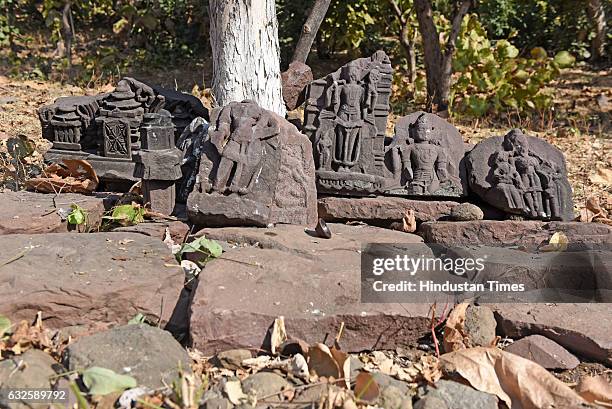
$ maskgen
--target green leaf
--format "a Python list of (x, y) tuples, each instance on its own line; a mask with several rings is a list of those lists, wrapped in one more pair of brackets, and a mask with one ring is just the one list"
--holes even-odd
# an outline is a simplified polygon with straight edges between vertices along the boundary
[(179, 262), (183, 259), (183, 255), (187, 253), (201, 253), (200, 263), (205, 263), (211, 258), (215, 258), (220, 257), (223, 251), (221, 245), (217, 242), (213, 240), (206, 239), (205, 237), (201, 237), (191, 242), (183, 244), (182, 248), (176, 255), (176, 257)]
[(547, 58), (547, 53), (545, 49), (541, 47), (535, 47), (530, 51), (531, 57), (537, 60), (542, 60)]
[(11, 321), (6, 317), (2, 315), (0, 315), (0, 338), (7, 334), (11, 326)]
[(115, 392), (120, 392), (126, 389), (137, 387), (137, 382), (133, 377), (125, 375), (120, 375), (109, 369), (98, 367), (90, 367), (82, 373), (82, 378), (83, 382), (88, 389), (91, 395), (106, 395)]
[(146, 316), (141, 313), (137, 313), (135, 316), (128, 321), (128, 325), (135, 324), (139, 324), (146, 323)]
[(67, 220), (69, 224), (76, 225), (80, 225), (84, 223), (86, 218), (86, 211), (82, 208), (79, 206), (75, 204), (71, 205), (72, 210), (73, 209), (71, 213), (67, 216)]
[(125, 226), (137, 224), (143, 222), (144, 220), (145, 209), (138, 205), (127, 204), (125, 205), (116, 206), (113, 210), (111, 216), (106, 216), (103, 218), (112, 220), (117, 222)]
[(561, 51), (555, 55), (554, 59), (554, 63), (561, 68), (564, 68), (572, 66), (575, 62), (576, 58), (573, 55), (566, 51)]

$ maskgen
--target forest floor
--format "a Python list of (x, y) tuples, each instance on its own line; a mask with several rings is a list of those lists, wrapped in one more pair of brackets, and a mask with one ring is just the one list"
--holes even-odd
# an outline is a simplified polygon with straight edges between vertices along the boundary
[[(612, 124), (612, 70), (592, 71), (585, 67), (564, 70), (559, 80), (554, 83), (555, 99), (554, 117), (536, 119), (524, 118), (519, 121), (506, 118), (487, 118), (476, 120), (461, 118), (451, 118), (451, 122), (460, 129), (466, 142), (475, 143), (488, 136), (504, 134), (510, 127), (521, 127), (530, 133), (545, 139), (560, 149), (567, 159), (568, 174), (572, 185), (577, 212), (584, 207), (587, 198), (596, 196), (603, 207), (612, 212)], [(36, 112), (37, 107), (53, 102), (57, 97), (69, 95), (90, 95), (113, 90), (113, 83), (94, 83), (86, 88), (53, 81), (19, 80), (0, 75), (0, 136), (4, 138), (22, 135), (35, 142), (40, 153), (44, 152), (47, 144), (41, 137), (40, 125)], [(195, 93), (210, 108), (209, 90), (200, 88), (197, 84), (205, 84), (206, 73), (199, 81), (193, 75), (174, 70), (164, 72), (158, 71), (125, 73), (169, 87), (175, 86), (183, 91)], [(329, 61), (314, 68), (315, 76), (334, 68)], [(397, 115), (391, 114), (388, 133), (392, 134)], [(417, 104), (408, 110), (419, 110)], [(34, 155), (34, 160), (40, 159), (43, 155)]]

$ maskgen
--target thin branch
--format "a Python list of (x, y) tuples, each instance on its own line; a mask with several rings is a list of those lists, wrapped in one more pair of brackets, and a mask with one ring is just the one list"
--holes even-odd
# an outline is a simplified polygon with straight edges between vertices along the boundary
[(401, 24), (404, 25), (406, 24), (406, 20), (403, 14), (403, 13), (399, 7), (399, 6), (395, 0), (388, 0), (391, 5), (393, 8)]
[(461, 30), (461, 26), (463, 18), (469, 9), (471, 5), (471, 0), (462, 0), (461, 4), (456, 8), (452, 18), (452, 22), (451, 29), (447, 43), (445, 53), (451, 56), (455, 48), (456, 41)]

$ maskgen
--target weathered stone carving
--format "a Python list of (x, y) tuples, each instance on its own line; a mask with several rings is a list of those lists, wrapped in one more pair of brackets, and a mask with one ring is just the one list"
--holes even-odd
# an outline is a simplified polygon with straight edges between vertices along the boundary
[(410, 196), (442, 196), (455, 197), (462, 196), (466, 190), (461, 181), (461, 163), (465, 150), (462, 138), (457, 129), (436, 115), (417, 112), (402, 118), (397, 123), (393, 140), (387, 143), (385, 135), (390, 108), (389, 104), (392, 69), (388, 58), (384, 52), (378, 51), (371, 57), (354, 60), (324, 78), (312, 82), (307, 89), (307, 101), (304, 117), (304, 131), (312, 141), (317, 169), (317, 184), (319, 192), (354, 195), (384, 194)]
[(467, 156), (468, 177), (470, 188), (484, 200), (492, 205), (509, 213), (516, 214), (535, 219), (568, 221), (573, 219), (572, 191), (567, 176), (564, 157), (560, 151), (545, 141), (535, 137), (525, 135), (518, 129), (513, 129), (503, 137), (499, 136), (488, 138), (477, 144)]
[(392, 68), (388, 57), (384, 52), (378, 51), (370, 58), (363, 58), (352, 61), (335, 72), (310, 84), (306, 93), (307, 100), (304, 117), (304, 131), (310, 138), (313, 144), (317, 169), (317, 182), (320, 192), (368, 194), (383, 191), (385, 186), (385, 135), (389, 106), (390, 88), (392, 80)]
[[(314, 181), (314, 168), (311, 146), (307, 138), (285, 119), (258, 106), (254, 101), (233, 102), (222, 108), (212, 110), (210, 128), (194, 125), (195, 139), (181, 138), (181, 142), (188, 146), (190, 162), (194, 163), (193, 152), (199, 153), (198, 177), (185, 176), (186, 180), (196, 182), (192, 192), (181, 192), (180, 197), (187, 197), (187, 208), (190, 219), (196, 224), (209, 226), (220, 225), (266, 225), (270, 223), (311, 224), (316, 223), (316, 193)], [(185, 183), (182, 188), (191, 189), (190, 183)]]
[(422, 112), (415, 112), (398, 120), (395, 127), (395, 137), (387, 149), (387, 157), (392, 173), (393, 183), (387, 186), (387, 194), (417, 196), (463, 196), (464, 189), (462, 185), (460, 171), (465, 149), (461, 135), (455, 127), (436, 115)]
[(141, 135), (142, 149), (135, 153), (136, 173), (142, 180), (142, 190), (145, 201), (149, 203), (153, 211), (171, 215), (174, 209), (176, 200), (176, 181), (182, 177), (181, 169), (182, 151), (175, 147), (174, 140), (174, 130), (170, 113), (164, 109), (159, 112), (144, 114), (143, 123), (140, 129)]
[[(122, 78), (113, 92), (94, 96), (67, 97), (59, 98), (52, 104), (41, 107), (38, 111), (44, 137), (53, 143), (53, 148), (45, 155), (48, 160), (59, 161), (63, 158), (86, 159), (92, 164), (102, 182), (114, 189), (126, 189), (139, 179), (141, 172), (136, 170), (139, 159), (136, 154), (142, 149), (159, 151), (174, 148), (175, 139), (196, 116), (208, 117), (207, 111), (196, 97), (175, 91), (148, 85), (132, 78)], [(172, 145), (162, 148), (154, 144), (161, 142), (146, 141), (142, 139), (153, 130), (160, 127), (164, 129), (163, 145)], [(173, 169), (176, 159), (172, 159), (169, 163), (160, 162), (156, 164), (149, 161), (148, 169), (161, 168), (167, 166)], [(148, 117), (149, 114), (160, 114), (163, 108), (167, 111), (160, 117), (156, 116)], [(154, 143), (148, 148), (145, 143)], [(170, 174), (174, 174), (176, 170), (169, 170)], [(174, 180), (181, 178), (179, 174)], [(158, 131), (152, 132), (157, 135)]]

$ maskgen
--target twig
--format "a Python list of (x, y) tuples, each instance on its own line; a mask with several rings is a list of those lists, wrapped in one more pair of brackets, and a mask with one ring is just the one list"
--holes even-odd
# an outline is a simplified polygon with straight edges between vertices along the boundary
[(0, 263), (0, 267), (6, 266), (7, 265), (22, 258), (23, 257), (31, 250), (29, 249), (25, 249), (25, 250), (13, 257), (4, 262)]

